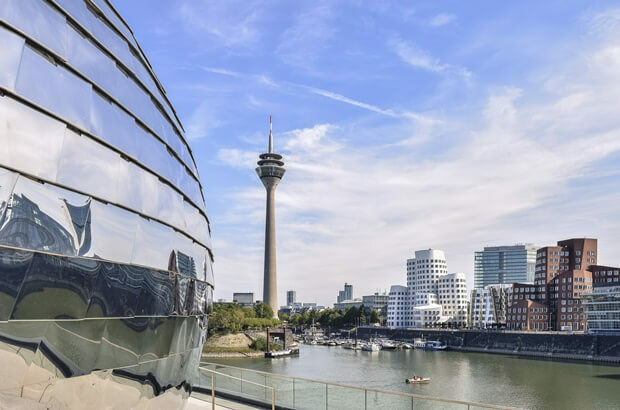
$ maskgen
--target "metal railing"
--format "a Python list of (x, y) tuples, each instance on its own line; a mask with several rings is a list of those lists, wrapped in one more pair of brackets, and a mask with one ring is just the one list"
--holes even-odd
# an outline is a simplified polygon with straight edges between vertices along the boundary
[[(275, 410), (275, 387), (263, 385), (262, 384), (242, 379), (204, 367), (198, 367), (201, 374), (200, 380), (202, 380), (203, 373), (205, 372), (210, 375), (210, 391), (212, 407), (212, 410), (215, 410), (216, 406), (216, 392), (218, 389), (217, 377), (241, 382), (240, 383), (241, 389), (239, 393), (243, 394), (243, 383), (246, 383), (246, 392), (248, 384), (252, 386), (264, 389), (265, 392), (270, 391), (271, 398), (270, 402), (272, 410)], [(260, 397), (249, 397), (252, 401), (256, 401), (263, 405), (268, 404), (266, 398)], [(229, 393), (227, 397), (234, 396), (233, 392), (228, 391), (226, 388), (220, 389), (224, 393)], [(206, 386), (202, 385), (197, 386), (206, 391)], [(220, 380), (220, 385), (222, 384), (222, 380)]]
[(211, 394), (222, 394), (229, 398), (267, 407), (285, 409), (362, 409), (366, 410), (377, 409), (464, 409), (511, 409), (508, 407), (483, 404), (464, 401), (436, 398), (419, 395), (319, 381), (300, 377), (283, 375), (212, 363), (203, 363), (200, 369), (200, 376), (195, 385), (202, 389), (207, 389), (211, 385)]

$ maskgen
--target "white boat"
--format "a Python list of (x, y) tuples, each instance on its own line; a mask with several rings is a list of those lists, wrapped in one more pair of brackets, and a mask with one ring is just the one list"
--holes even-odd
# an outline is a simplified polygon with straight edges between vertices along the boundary
[(406, 379), (405, 380), (406, 383), (409, 384), (426, 384), (430, 382), (430, 378), (428, 378), (421, 376), (413, 376), (412, 378)]
[(366, 351), (372, 352), (376, 352), (380, 350), (380, 346), (378, 344), (372, 343), (366, 343), (368, 344), (364, 344), (361, 348), (361, 350)]
[(422, 339), (415, 339), (413, 345), (414, 348), (417, 349), (424, 349), (426, 346), (426, 341)]
[(393, 342), (389, 340), (385, 340), (381, 342), (381, 349), (384, 350), (396, 350), (398, 346)]
[(300, 349), (296, 348), (294, 349), (290, 349), (278, 351), (275, 351), (265, 352), (265, 358), (273, 358), (290, 356), (295, 355), (299, 355), (299, 350)]
[(407, 343), (402, 343), (404, 344), (401, 344), (402, 349), (412, 349), (415, 347), (411, 344)]
[(424, 347), (425, 350), (438, 351), (442, 350), (446, 350), (447, 346), (448, 345), (442, 345), (440, 341), (427, 341)]

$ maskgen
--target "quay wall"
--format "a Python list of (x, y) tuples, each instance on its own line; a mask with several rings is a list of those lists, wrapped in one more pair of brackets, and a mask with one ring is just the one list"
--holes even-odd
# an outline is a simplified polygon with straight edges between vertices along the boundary
[(501, 331), (458, 330), (404, 329), (376, 328), (367, 328), (359, 327), (358, 332), (358, 338), (369, 339), (375, 337), (384, 337), (394, 340), (409, 342), (416, 338), (423, 338), (429, 340), (438, 340), (445, 344), (452, 350), (505, 354), (569, 360), (584, 360), (614, 363), (620, 364), (620, 336), (606, 335), (557, 333), (553, 332), (544, 333)]

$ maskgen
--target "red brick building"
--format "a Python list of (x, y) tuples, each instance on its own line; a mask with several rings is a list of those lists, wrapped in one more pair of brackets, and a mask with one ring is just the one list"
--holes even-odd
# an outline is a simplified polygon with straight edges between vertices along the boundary
[(580, 331), (586, 330), (586, 319), (581, 300), (581, 293), (589, 293), (592, 288), (592, 272), (587, 269), (592, 265), (596, 265), (597, 257), (597, 239), (582, 238), (559, 241), (556, 246), (549, 246), (538, 249), (537, 254), (534, 284), (515, 284), (512, 296), (512, 301), (508, 310), (507, 328), (525, 330), (560, 330), (569, 326), (571, 330)]

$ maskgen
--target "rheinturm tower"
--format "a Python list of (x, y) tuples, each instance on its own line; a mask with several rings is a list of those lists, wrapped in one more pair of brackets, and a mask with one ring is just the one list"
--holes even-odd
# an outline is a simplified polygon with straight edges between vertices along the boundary
[(260, 155), (256, 171), (262, 182), (266, 190), (266, 214), (265, 237), (264, 276), (263, 301), (269, 305), (272, 309), (275, 317), (277, 317), (278, 308), (277, 297), (276, 251), (275, 212), (275, 190), (285, 172), (284, 163), (281, 155), (273, 152), (273, 144), (272, 121), (270, 115), (270, 126), (268, 152)]

